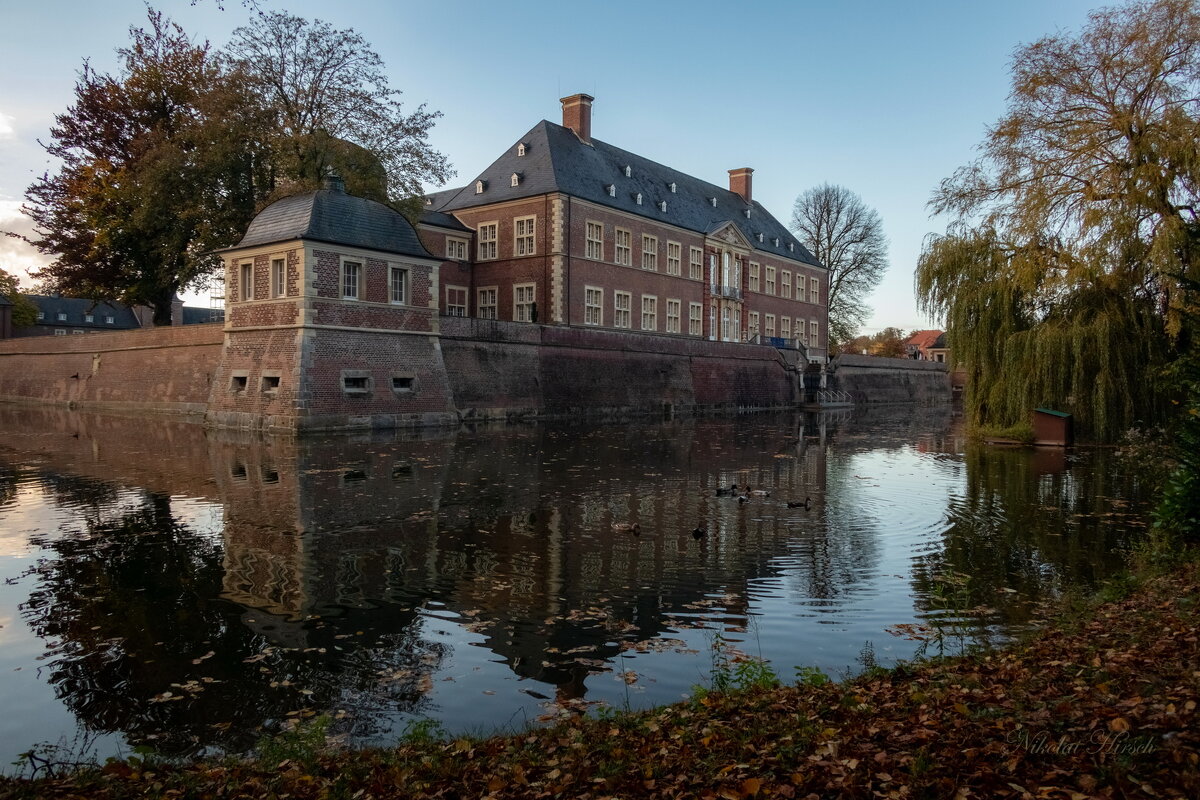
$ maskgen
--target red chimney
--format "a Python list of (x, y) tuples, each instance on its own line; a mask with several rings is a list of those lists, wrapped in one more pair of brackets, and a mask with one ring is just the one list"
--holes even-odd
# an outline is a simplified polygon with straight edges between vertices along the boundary
[(741, 196), (745, 202), (752, 203), (752, 174), (754, 170), (751, 168), (741, 168), (728, 171), (729, 177), (729, 190)]
[(583, 93), (561, 98), (563, 113), (563, 126), (572, 130), (583, 143), (591, 145), (591, 105), (594, 100), (592, 96)]

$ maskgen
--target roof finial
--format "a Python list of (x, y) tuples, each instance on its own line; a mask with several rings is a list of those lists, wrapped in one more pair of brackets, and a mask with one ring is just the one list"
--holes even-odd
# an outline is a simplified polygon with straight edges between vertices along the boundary
[(339, 192), (345, 192), (345, 183), (334, 167), (330, 165), (325, 167), (325, 173), (323, 181), (323, 188), (326, 189)]

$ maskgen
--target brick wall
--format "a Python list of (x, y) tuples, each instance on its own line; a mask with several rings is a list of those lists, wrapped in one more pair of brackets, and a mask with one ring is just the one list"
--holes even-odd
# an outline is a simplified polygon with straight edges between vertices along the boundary
[(70, 337), (37, 337), (0, 341), (0, 400), (64, 404), (86, 407), (201, 414), (206, 409), (211, 381), (221, 357), (224, 328), (219, 324), (211, 324), (104, 333)]
[(950, 402), (952, 398), (951, 382), (947, 364), (909, 359), (843, 354), (832, 359), (828, 389), (851, 393), (857, 403), (907, 403), (930, 404)]

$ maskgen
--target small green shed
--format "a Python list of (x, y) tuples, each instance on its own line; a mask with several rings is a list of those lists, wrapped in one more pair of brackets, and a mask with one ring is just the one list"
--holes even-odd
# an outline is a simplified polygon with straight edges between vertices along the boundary
[(1033, 421), (1034, 444), (1044, 446), (1069, 446), (1073, 440), (1072, 415), (1068, 413), (1044, 408), (1039, 408), (1034, 410)]

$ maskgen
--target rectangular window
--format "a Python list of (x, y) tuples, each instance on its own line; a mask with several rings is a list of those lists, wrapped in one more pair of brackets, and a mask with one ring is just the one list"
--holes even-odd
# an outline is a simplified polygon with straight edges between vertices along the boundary
[(653, 331), (657, 329), (657, 296), (642, 295), (641, 329)]
[(689, 278), (693, 280), (702, 280), (703, 276), (703, 252), (701, 248), (691, 247), (689, 251)]
[(408, 291), (408, 270), (400, 267), (391, 267), (389, 271), (389, 301), (393, 304), (401, 305), (407, 303)]
[(261, 379), (261, 391), (268, 394), (277, 392), (280, 386), (281, 380), (279, 376), (274, 376), (264, 375)]
[(791, 317), (784, 316), (779, 319), (780, 325), (780, 336), (785, 339), (791, 338)]
[(702, 336), (702, 304), (693, 302), (689, 304), (689, 335)]
[(110, 325), (115, 323), (115, 318), (112, 316), (106, 316), (105, 319), (105, 323)]
[(628, 266), (632, 264), (631, 257), (631, 232), (618, 228), (615, 231), (616, 242), (615, 247), (615, 263)]
[(479, 260), (493, 260), (497, 258), (498, 222), (490, 222), (481, 224), (478, 230), (478, 256)]
[(658, 240), (655, 236), (643, 235), (642, 252), (642, 269), (657, 271)]
[(815, 277), (811, 277), (809, 283), (809, 302), (815, 305), (820, 303), (819, 279)]
[(271, 260), (271, 291), (272, 297), (283, 297), (286, 293), (286, 263), (284, 258), (276, 258)]
[(806, 346), (808, 343), (808, 333), (806, 328), (805, 321), (801, 318), (795, 318), (795, 328), (797, 335), (803, 342)]
[(667, 299), (666, 304), (667, 315), (666, 322), (666, 333), (681, 333), (681, 301), (678, 299)]
[(760, 292), (760, 265), (755, 262), (750, 262), (749, 267), (749, 275), (748, 279), (749, 283), (748, 287), (749, 291)]
[(534, 322), (535, 306), (535, 284), (518, 284), (513, 287), (514, 321), (523, 322)]
[(447, 237), (446, 244), (447, 242), (446, 256), (447, 260), (464, 261), (467, 259), (467, 252), (468, 244), (467, 240), (453, 237)]
[(667, 241), (667, 267), (666, 271), (668, 275), (673, 275), (677, 276), (681, 274), (681, 255), (682, 247), (680, 243)]
[(67, 335), (67, 333), (65, 329), (55, 329), (54, 334), (54, 335), (59, 336), (63, 336)]
[(809, 327), (809, 346), (814, 347), (819, 347), (819, 322), (816, 320), (811, 320)]
[(764, 335), (768, 337), (775, 337), (775, 324), (776, 318), (774, 314), (765, 314), (765, 328)]
[(760, 333), (759, 326), (760, 314), (756, 311), (750, 311), (748, 319), (748, 334), (752, 337), (757, 335)]
[(36, 320), (40, 321), (44, 320), (44, 312), (40, 311), (38, 311), (36, 315)]
[(772, 266), (767, 266), (765, 269), (765, 285), (764, 292), (769, 295), (776, 295), (776, 268)]
[(536, 216), (518, 218), (514, 219), (514, 256), (526, 256), (535, 254), (535, 238)]
[(90, 314), (85, 314), (84, 318), (85, 322), (91, 323), (94, 322), (94, 315), (89, 313)]
[(467, 299), (468, 291), (467, 287), (446, 285), (446, 314), (450, 316), (467, 317)]
[(478, 289), (477, 296), (477, 313), (479, 318), (484, 319), (497, 319), (497, 307), (498, 287), (484, 287)]
[(631, 328), (631, 292), (614, 291), (614, 327), (621, 328)]
[(780, 295), (784, 298), (791, 299), (792, 289), (792, 272), (784, 270), (786, 271), (781, 271), (780, 277), (781, 289)]
[(250, 261), (240, 265), (240, 288), (241, 299), (244, 301), (252, 300), (254, 296), (253, 283), (253, 265)]
[(585, 316), (584, 321), (585, 325), (589, 325), (598, 326), (603, 324), (603, 290), (596, 287), (585, 287)]
[(357, 262), (347, 261), (343, 261), (343, 299), (358, 299), (360, 290), (361, 264)]
[(594, 260), (603, 261), (603, 224), (588, 221), (586, 224), (586, 258)]

